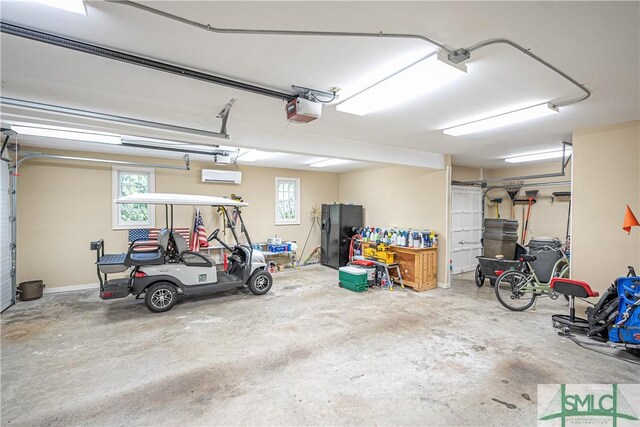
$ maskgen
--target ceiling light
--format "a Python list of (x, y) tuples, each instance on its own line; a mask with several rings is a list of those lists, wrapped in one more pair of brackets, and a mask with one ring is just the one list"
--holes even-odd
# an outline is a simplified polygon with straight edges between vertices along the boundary
[(87, 15), (86, 8), (83, 0), (34, 0), (37, 2), (48, 6), (67, 11), (83, 15)]
[(518, 163), (549, 159), (561, 158), (564, 156), (568, 156), (572, 154), (571, 148), (566, 148), (564, 152), (562, 150), (549, 152), (537, 153), (526, 155), (516, 156), (504, 159), (506, 162), (513, 163)]
[(266, 160), (272, 158), (276, 156), (281, 153), (273, 152), (268, 152), (256, 150), (246, 150), (244, 153), (240, 153), (238, 157), (238, 161), (251, 162), (262, 160)]
[(353, 161), (349, 160), (339, 159), (326, 159), (324, 160), (313, 163), (312, 162), (309, 166), (318, 168), (334, 166), (352, 163)]
[(427, 58), (404, 69), (341, 103), (336, 107), (338, 111), (359, 115), (365, 115), (378, 110), (391, 107), (421, 95), (427, 92), (444, 85), (467, 71), (463, 63), (459, 66), (454, 66), (440, 59), (441, 54), (433, 54)]
[(475, 121), (446, 129), (443, 132), (448, 135), (457, 136), (488, 130), (539, 118), (554, 114), (559, 112), (558, 108), (550, 103), (544, 103), (529, 107)]
[(49, 128), (22, 126), (11, 125), (11, 129), (21, 135), (27, 135), (79, 141), (113, 144), (121, 144), (121, 138), (118, 136), (99, 133), (93, 133)]

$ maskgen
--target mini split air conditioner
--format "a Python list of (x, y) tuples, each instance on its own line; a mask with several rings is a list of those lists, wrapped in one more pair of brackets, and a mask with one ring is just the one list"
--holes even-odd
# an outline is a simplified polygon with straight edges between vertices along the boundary
[(242, 179), (242, 172), (238, 171), (212, 170), (213, 169), (202, 169), (202, 182), (213, 183), (221, 183), (236, 184), (240, 184)]

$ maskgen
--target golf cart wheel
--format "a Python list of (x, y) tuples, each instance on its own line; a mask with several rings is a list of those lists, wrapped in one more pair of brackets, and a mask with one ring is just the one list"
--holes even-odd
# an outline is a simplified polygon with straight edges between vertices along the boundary
[(248, 285), (249, 290), (255, 295), (264, 295), (271, 289), (272, 285), (272, 277), (270, 273), (266, 271), (262, 270), (258, 270), (253, 273), (249, 280)]
[(338, 286), (342, 288), (343, 286), (342, 282), (340, 280), (338, 283)]
[(478, 264), (475, 271), (475, 283), (478, 288), (482, 287), (484, 283), (485, 279), (484, 275), (482, 272), (480, 264)]
[(145, 294), (145, 303), (149, 310), (156, 313), (165, 312), (171, 309), (177, 303), (177, 292), (175, 286), (167, 282), (159, 282), (148, 288)]

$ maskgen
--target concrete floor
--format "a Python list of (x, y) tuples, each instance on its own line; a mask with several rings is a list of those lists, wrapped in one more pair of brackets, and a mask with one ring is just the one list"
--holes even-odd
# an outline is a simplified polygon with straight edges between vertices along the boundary
[(540, 301), (535, 309), (522, 313), (509, 312), (499, 305), (490, 286), (478, 290), (468, 277), (457, 277), (451, 290), (438, 289), (422, 293), (398, 289), (393, 292), (376, 289), (360, 295), (337, 287), (337, 271), (317, 266), (275, 274), (275, 285), (267, 296), (257, 297), (243, 290), (180, 303), (166, 314), (152, 314), (142, 303), (131, 298), (105, 302), (98, 299), (97, 292), (50, 294), (37, 301), (20, 303), (2, 315), (1, 366), (1, 420), (3, 425), (346, 425), (536, 425), (537, 383), (638, 383), (637, 366), (583, 349), (556, 334), (550, 324), (550, 314), (567, 310), (564, 301)]

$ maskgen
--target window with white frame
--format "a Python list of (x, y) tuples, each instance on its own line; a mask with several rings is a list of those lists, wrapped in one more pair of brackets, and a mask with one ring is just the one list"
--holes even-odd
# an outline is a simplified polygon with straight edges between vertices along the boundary
[(290, 178), (276, 177), (275, 182), (276, 199), (275, 202), (275, 225), (283, 225), (300, 224), (300, 182), (299, 178)]
[[(114, 200), (118, 198), (137, 193), (148, 193), (155, 192), (155, 174), (154, 169), (142, 168), (130, 168), (114, 167), (112, 171), (112, 194)], [(113, 229), (120, 229), (145, 228), (153, 228), (155, 225), (155, 208), (153, 205), (141, 204), (119, 204), (113, 203)]]

